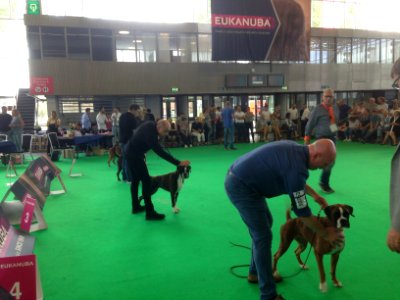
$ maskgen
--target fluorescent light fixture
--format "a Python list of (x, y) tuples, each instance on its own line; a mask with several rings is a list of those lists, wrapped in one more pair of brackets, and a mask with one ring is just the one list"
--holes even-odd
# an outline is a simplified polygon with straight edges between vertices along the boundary
[(126, 30), (120, 30), (118, 33), (122, 35), (126, 35), (130, 34), (130, 32)]

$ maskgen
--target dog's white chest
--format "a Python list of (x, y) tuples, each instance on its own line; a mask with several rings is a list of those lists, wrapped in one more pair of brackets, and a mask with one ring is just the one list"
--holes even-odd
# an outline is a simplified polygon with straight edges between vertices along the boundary
[(183, 182), (184, 180), (182, 175), (179, 175), (177, 181), (177, 191), (178, 193), (181, 189), (183, 185)]

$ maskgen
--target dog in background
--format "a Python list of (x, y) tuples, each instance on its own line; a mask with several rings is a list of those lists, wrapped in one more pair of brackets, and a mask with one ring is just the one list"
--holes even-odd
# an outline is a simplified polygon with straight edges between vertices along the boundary
[[(180, 209), (177, 206), (177, 201), (179, 193), (182, 187), (185, 180), (189, 178), (189, 175), (191, 171), (191, 166), (177, 166), (176, 171), (166, 174), (158, 176), (151, 176), (152, 185), (151, 192), (152, 195), (157, 192), (158, 189), (161, 188), (169, 192), (171, 196), (171, 202), (174, 213), (179, 213)], [(139, 201), (143, 200), (143, 196), (139, 196)]]
[(118, 181), (120, 181), (120, 174), (122, 170), (122, 151), (121, 147), (117, 144), (116, 144), (111, 148), (109, 150), (108, 166), (110, 167), (110, 163), (113, 162), (115, 165), (115, 160), (117, 157), (117, 168), (118, 166), (117, 173), (116, 173)]
[[(298, 241), (298, 246), (295, 251), (295, 254), (301, 268), (306, 269), (308, 268), (301, 259), (300, 255), (306, 248), (309, 242), (314, 249), (314, 252), (316, 257), (320, 274), (320, 283), (319, 287), (322, 292), (327, 292), (327, 286), (325, 273), (323, 263), (323, 255), (331, 255), (331, 275), (333, 283), (335, 287), (342, 287), (342, 283), (336, 278), (336, 268), (340, 253), (344, 248), (344, 243), (340, 246), (335, 248), (332, 245), (322, 238), (318, 236), (302, 222), (300, 218), (292, 219), (290, 216), (290, 210), (288, 210), (286, 216), (287, 222), (281, 226), (280, 235), (281, 239), (278, 251), (275, 253), (273, 263), (273, 269), (274, 279), (278, 282), (282, 280), (277, 269), (277, 264), (280, 257), (287, 251), (293, 240)], [(326, 207), (324, 211), (327, 217), (321, 218), (313, 216), (324, 228), (333, 227), (342, 230), (350, 227), (349, 216), (353, 216), (353, 208), (350, 206), (341, 204), (337, 204)]]

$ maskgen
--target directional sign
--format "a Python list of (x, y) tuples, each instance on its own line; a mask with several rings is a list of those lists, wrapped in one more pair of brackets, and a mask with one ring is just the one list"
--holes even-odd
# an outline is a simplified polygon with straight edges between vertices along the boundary
[(54, 93), (54, 87), (53, 78), (51, 77), (31, 77), (30, 90), (30, 94), (33, 95), (53, 95)]

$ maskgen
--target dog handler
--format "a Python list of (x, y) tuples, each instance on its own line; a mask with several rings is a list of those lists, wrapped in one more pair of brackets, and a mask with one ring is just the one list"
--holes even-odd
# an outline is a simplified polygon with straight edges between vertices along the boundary
[[(165, 214), (160, 214), (156, 212), (151, 201), (151, 179), (145, 161), (145, 153), (151, 149), (158, 155), (167, 161), (175, 165), (187, 166), (191, 163), (187, 160), (183, 161), (179, 161), (166, 152), (159, 143), (158, 138), (166, 136), (171, 128), (170, 124), (168, 120), (159, 120), (157, 123), (149, 121), (144, 123), (139, 126), (129, 141), (126, 147), (126, 157), (129, 169), (132, 176), (131, 190), (132, 206), (132, 213), (135, 214), (146, 210), (146, 220), (161, 220), (165, 218)], [(142, 183), (142, 193), (144, 197), (145, 207), (141, 206), (138, 199), (138, 188), (140, 180)]]
[(336, 155), (335, 144), (329, 139), (320, 139), (309, 145), (300, 145), (292, 141), (280, 141), (264, 145), (244, 155), (235, 161), (228, 171), (225, 181), (225, 189), (230, 199), (239, 212), (244, 222), (247, 226), (252, 240), (252, 254), (249, 272), (248, 281), (254, 283), (258, 282), (261, 293), (260, 300), (285, 299), (277, 293), (272, 272), (271, 258), (272, 231), (272, 216), (264, 198), (271, 198), (288, 193), (291, 200), (293, 210), (297, 216), (302, 218), (303, 223), (333, 245), (337, 245), (343, 242), (344, 238), (342, 234), (334, 228), (325, 228), (311, 218), (312, 214), (307, 202), (306, 194), (310, 195), (323, 209), (328, 205), (325, 199), (318, 194), (305, 183), (309, 175), (308, 169), (319, 169), (328, 167), (334, 162)]

